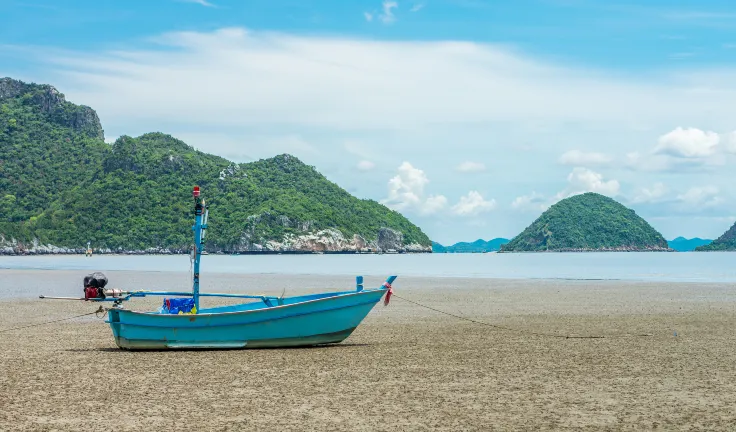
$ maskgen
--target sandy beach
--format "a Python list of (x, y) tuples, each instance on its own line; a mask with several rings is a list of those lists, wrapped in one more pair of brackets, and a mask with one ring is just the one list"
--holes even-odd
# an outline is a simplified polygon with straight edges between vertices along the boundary
[[(399, 278), (394, 285), (397, 295), (465, 317), (515, 329), (505, 330), (472, 323), (431, 311), (394, 297), (388, 307), (378, 304), (355, 332), (342, 344), (318, 348), (212, 351), (127, 352), (116, 348), (108, 324), (93, 316), (15, 331), (4, 329), (92, 312), (95, 304), (20, 298), (0, 299), (0, 430), (305, 430), (316, 431), (339, 430), (642, 430), (733, 430), (736, 420), (736, 289), (729, 284), (685, 284), (603, 281), (452, 279)], [(202, 290), (280, 294), (284, 285), (289, 295), (353, 287), (353, 279), (339, 277), (208, 274)], [(58, 296), (66, 290), (80, 290), (84, 271), (42, 271), (0, 270), (0, 290), (33, 293), (53, 285)], [(188, 289), (187, 273), (157, 273), (107, 272), (112, 288)], [(568, 339), (536, 335), (531, 332), (565, 335), (604, 335), (604, 339)], [(143, 299), (128, 304), (133, 309), (157, 308), (161, 299)], [(378, 285), (382, 279), (366, 277), (366, 285)]]

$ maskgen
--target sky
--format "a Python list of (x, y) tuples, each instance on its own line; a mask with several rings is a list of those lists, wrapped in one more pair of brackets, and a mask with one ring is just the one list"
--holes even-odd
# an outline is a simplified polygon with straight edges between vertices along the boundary
[(241, 163), (290, 152), (354, 195), (376, 200), (402, 213), (440, 244), (515, 236), (556, 201), (586, 191), (602, 193), (635, 210), (668, 239), (678, 236), (716, 238), (736, 222), (736, 6), (732, 0), (494, 0), (341, 1), (331, 0), (1, 0), (0, 5), (0, 76), (54, 85), (72, 102), (93, 107), (99, 113), (108, 143), (120, 136), (158, 131), (170, 134), (197, 148)]

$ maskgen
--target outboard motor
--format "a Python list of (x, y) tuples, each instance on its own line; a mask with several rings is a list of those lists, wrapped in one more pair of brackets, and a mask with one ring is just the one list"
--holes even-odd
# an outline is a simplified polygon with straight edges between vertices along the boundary
[(108, 282), (107, 277), (103, 273), (99, 272), (95, 272), (86, 276), (83, 281), (85, 298), (86, 300), (93, 299), (104, 299), (105, 295), (104, 288)]

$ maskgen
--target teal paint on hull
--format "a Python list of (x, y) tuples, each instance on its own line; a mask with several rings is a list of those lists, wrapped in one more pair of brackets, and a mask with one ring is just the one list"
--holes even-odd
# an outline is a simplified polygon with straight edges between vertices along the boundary
[(284, 304), (270, 307), (261, 302), (201, 310), (199, 314), (189, 315), (175, 315), (133, 311), (115, 308), (110, 309), (108, 321), (118, 346), (125, 349), (211, 349), (308, 346), (341, 342), (350, 335), (385, 293), (385, 289), (320, 294), (282, 299)]

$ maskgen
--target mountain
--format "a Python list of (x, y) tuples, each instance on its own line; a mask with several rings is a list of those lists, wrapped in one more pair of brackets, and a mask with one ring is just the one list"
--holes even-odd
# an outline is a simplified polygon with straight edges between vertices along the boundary
[(706, 245), (699, 246), (694, 249), (696, 251), (736, 251), (736, 222), (733, 226), (722, 235), (715, 240), (710, 243)]
[(675, 250), (680, 252), (689, 251), (694, 251), (697, 247), (710, 244), (713, 240), (697, 238), (687, 239), (683, 237), (678, 237), (673, 240), (669, 241), (668, 242), (669, 247)]
[(596, 193), (585, 193), (564, 199), (553, 205), (521, 233), (501, 248), (501, 252), (577, 251), (670, 251), (665, 238), (634, 212), (612, 199)]
[(485, 252), (498, 251), (502, 245), (508, 243), (509, 239), (499, 238), (495, 238), (491, 240), (486, 241), (479, 239), (471, 243), (467, 242), (462, 242), (456, 243), (450, 246), (444, 246), (435, 242), (432, 243), (432, 248), (434, 253), (480, 253)]
[(104, 143), (104, 133), (97, 115), (91, 108), (70, 103), (53, 86), (30, 84), (3, 77), (0, 84), (0, 253), (24, 253), (73, 252), (85, 248), (88, 241), (99, 251), (186, 251), (191, 243), (192, 206), (191, 187), (199, 184), (210, 209), (207, 249), (212, 252), (285, 252), (385, 250), (431, 252), (431, 242), (423, 232), (400, 214), (372, 200), (357, 199), (294, 156), (286, 154), (249, 163), (238, 164), (197, 150), (172, 136), (156, 132), (137, 137), (121, 136), (111, 145)]

